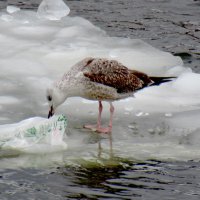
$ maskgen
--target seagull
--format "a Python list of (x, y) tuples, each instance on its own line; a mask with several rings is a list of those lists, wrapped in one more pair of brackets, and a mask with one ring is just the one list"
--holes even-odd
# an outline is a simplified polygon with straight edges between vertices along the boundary
[[(118, 100), (130, 97), (134, 95), (134, 93), (146, 87), (154, 85), (158, 85), (165, 82), (171, 81), (173, 77), (152, 77), (142, 72), (135, 70), (130, 69), (125, 66), (121, 63), (115, 60), (111, 60), (104, 58), (95, 58), (89, 57), (82, 60), (73, 66), (72, 66), (70, 70), (62, 76), (60, 80), (55, 81), (52, 86), (47, 89), (47, 98), (49, 106), (49, 111), (48, 118), (52, 117), (55, 113), (55, 109), (60, 105), (65, 102), (66, 99), (70, 97), (81, 97), (86, 99), (98, 101), (99, 105), (99, 111), (98, 115), (97, 124), (93, 125), (85, 125), (84, 128), (90, 129), (100, 133), (109, 133), (112, 131), (112, 127), (114, 108), (112, 102)], [(102, 127), (101, 122), (101, 116), (103, 108), (102, 101), (109, 102), (110, 106), (110, 118), (108, 127)]]

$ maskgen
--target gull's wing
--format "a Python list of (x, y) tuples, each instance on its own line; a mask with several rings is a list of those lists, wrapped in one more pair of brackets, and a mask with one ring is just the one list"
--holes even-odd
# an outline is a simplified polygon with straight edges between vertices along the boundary
[(116, 89), (118, 93), (124, 93), (133, 92), (146, 86), (150, 84), (151, 82), (150, 78), (145, 74), (141, 72), (135, 70), (131, 70), (124, 66), (120, 63), (114, 60), (110, 60), (97, 58), (91, 58), (83, 68), (83, 72), (84, 76), (90, 79), (90, 81), (103, 84), (112, 87)]

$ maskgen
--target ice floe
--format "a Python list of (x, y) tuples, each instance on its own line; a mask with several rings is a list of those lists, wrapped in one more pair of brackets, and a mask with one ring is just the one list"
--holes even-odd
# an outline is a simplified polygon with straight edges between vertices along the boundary
[[(47, 117), (48, 111), (48, 106), (46, 102), (46, 89), (51, 82), (60, 77), (74, 64), (87, 56), (104, 57), (118, 60), (131, 69), (137, 69), (154, 76), (177, 76), (177, 80), (158, 86), (147, 88), (135, 94), (135, 98), (114, 102), (116, 109), (113, 133), (113, 152), (120, 157), (134, 157), (144, 159), (155, 158), (162, 159), (198, 159), (200, 155), (198, 134), (200, 126), (198, 122), (200, 106), (200, 75), (192, 72), (192, 70), (183, 65), (181, 58), (155, 48), (141, 40), (125, 38), (111, 37), (104, 31), (87, 20), (78, 16), (74, 17), (67, 15), (69, 11), (62, 1), (56, 1), (48, 0), (44, 0), (37, 11), (19, 10), (13, 13), (14, 9), (0, 11), (0, 42), (1, 46), (0, 53), (0, 81), (1, 85), (0, 92), (0, 124), (6, 124), (7, 128), (13, 128), (10, 124), (19, 122), (25, 119), (37, 116)], [(96, 143), (89, 144), (85, 138), (88, 133), (78, 127), (87, 122), (96, 120), (97, 110), (97, 104), (78, 98), (71, 98), (56, 111), (66, 115), (69, 119), (69, 131), (72, 135), (65, 141), (69, 146), (68, 151), (71, 157), (87, 157), (88, 153), (95, 154), (96, 150)], [(108, 118), (107, 106), (106, 103), (103, 118)], [(108, 143), (103, 140), (103, 146), (107, 149)]]

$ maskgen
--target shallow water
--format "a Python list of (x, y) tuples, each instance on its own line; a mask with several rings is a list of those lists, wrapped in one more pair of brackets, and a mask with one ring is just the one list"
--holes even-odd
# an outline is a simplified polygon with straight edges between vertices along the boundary
[[(138, 94), (135, 100), (131, 99), (116, 103), (116, 114), (114, 120), (113, 134), (100, 136), (86, 130), (82, 129), (82, 125), (91, 121), (95, 122), (97, 105), (88, 101), (77, 98), (67, 102), (63, 107), (58, 109), (58, 113), (66, 112), (69, 122), (66, 141), (70, 147), (65, 151), (46, 153), (41, 153), (32, 154), (19, 150), (0, 150), (0, 193), (1, 199), (105, 199), (195, 199), (199, 199), (200, 194), (199, 175), (200, 166), (199, 161), (200, 154), (199, 145), (199, 105), (196, 91), (186, 90), (186, 95), (182, 91), (180, 78), (178, 82), (163, 86), (159, 89), (153, 88)], [(3, 97), (0, 98), (1, 124), (17, 122), (23, 119), (39, 115), (45, 117), (48, 108), (43, 97), (43, 88), (49, 80), (53, 79), (61, 72), (66, 61), (61, 54), (65, 49), (57, 39), (45, 49), (40, 42), (50, 35), (54, 33), (54, 24), (40, 25), (41, 35), (32, 35), (32, 30), (16, 25), (14, 38), (25, 38), (28, 42), (15, 40), (10, 42), (11, 48), (1, 54), (5, 59), (5, 67), (11, 58), (11, 69), (3, 67), (4, 75), (9, 73), (13, 76), (1, 76), (1, 83), (5, 86), (0, 90)], [(136, 1), (134, 5), (138, 8), (134, 17), (141, 16), (145, 24), (133, 25), (130, 21), (132, 17), (132, 5), (130, 1), (114, 1), (118, 3), (107, 1), (68, 1), (71, 9), (71, 15), (80, 15), (85, 17), (114, 36), (141, 38), (149, 42), (155, 46), (165, 48), (165, 41), (171, 52), (176, 52), (177, 47), (168, 43), (177, 44), (181, 50), (185, 47), (191, 55), (186, 61), (190, 67), (198, 70), (198, 55), (194, 53), (199, 51), (199, 45), (196, 39), (189, 40), (187, 35), (183, 34), (184, 43), (176, 39), (182, 31), (177, 27), (170, 27), (171, 23), (165, 23), (159, 37), (152, 37), (158, 29), (158, 24), (165, 19), (161, 8), (170, 10), (173, 15), (173, 21), (179, 21), (183, 17), (184, 21), (191, 20), (198, 21), (198, 1), (184, 1), (180, 10), (175, 9), (174, 1)], [(50, 72), (59, 58), (61, 67), (55, 76), (48, 72), (48, 79), (46, 76), (47, 70), (39, 71), (40, 67), (47, 63), (51, 65)], [(53, 46), (58, 44), (58, 54), (52, 54), (45, 57), (44, 62), (32, 62), (36, 59), (41, 61), (41, 55), (35, 51), (35, 47), (40, 46), (40, 53), (45, 56)], [(32, 9), (38, 6), (37, 1), (7, 1)], [(17, 66), (21, 65), (19, 77), (26, 75), (27, 79), (17, 78), (15, 73), (19, 70), (12, 69), (13, 60)], [(30, 92), (28, 85), (35, 92), (39, 81), (44, 86), (36, 94)], [(23, 62), (15, 58), (23, 55), (28, 56), (30, 62)], [(163, 35), (166, 30), (174, 31), (175, 37), (169, 37), (169, 32), (164, 40)], [(99, 33), (104, 37), (104, 32), (92, 27), (94, 36)], [(143, 8), (143, 3), (147, 3), (154, 7), (150, 11)], [(109, 119), (106, 110), (103, 117), (104, 123)], [(57, 36), (61, 37), (68, 31), (62, 30)], [(36, 70), (31, 75), (26, 67)], [(180, 14), (184, 12), (189, 12), (190, 7), (192, 15)], [(137, 43), (143, 48), (147, 48), (144, 43)], [(156, 24), (155, 28), (151, 29), (152, 23)], [(196, 50), (190, 50), (190, 46), (194, 46)], [(124, 41), (123, 46), (131, 45)], [(23, 30), (28, 31), (29, 34), (23, 34)], [(162, 69), (159, 73), (168, 71), (166, 69)], [(175, 59), (174, 63), (182, 64)], [(63, 25), (58, 25), (56, 31)], [(162, 56), (156, 50), (156, 55)], [(67, 58), (74, 56), (73, 52)], [(163, 63), (171, 60), (167, 58)], [(116, 51), (111, 54), (118, 55)], [(76, 40), (79, 45), (81, 40)], [(12, 47), (12, 42), (17, 45)], [(77, 23), (81, 19), (73, 21)], [(73, 63), (73, 59), (67, 62)], [(149, 98), (149, 104), (145, 100)], [(109, 108), (105, 104), (105, 110)], [(80, 51), (81, 56), (85, 53)], [(12, 29), (9, 34), (13, 34)], [(115, 48), (119, 48), (116, 43)], [(156, 95), (153, 99), (152, 94)], [(34, 55), (33, 59), (30, 55)]]

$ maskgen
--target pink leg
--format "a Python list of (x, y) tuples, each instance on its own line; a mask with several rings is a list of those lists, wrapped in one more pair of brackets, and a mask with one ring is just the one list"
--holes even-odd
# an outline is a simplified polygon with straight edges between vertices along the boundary
[(110, 119), (109, 126), (112, 130), (112, 123), (113, 119), (114, 107), (112, 103), (110, 101)]
[(101, 133), (110, 133), (112, 130), (112, 123), (113, 119), (114, 107), (111, 102), (110, 105), (110, 117), (109, 126), (104, 128), (105, 127), (101, 127), (101, 115), (103, 108), (101, 101), (99, 101), (99, 113), (97, 123), (97, 125), (85, 125), (84, 127), (98, 132)]
[(101, 127), (97, 128), (97, 132), (104, 133), (110, 133), (112, 130), (112, 123), (113, 119), (114, 107), (110, 101), (110, 117), (109, 126), (105, 128)]
[(97, 131), (97, 128), (98, 130), (101, 126), (101, 116), (103, 108), (102, 102), (100, 100), (99, 103), (99, 110), (97, 124), (93, 125), (84, 125), (84, 129), (85, 128)]

